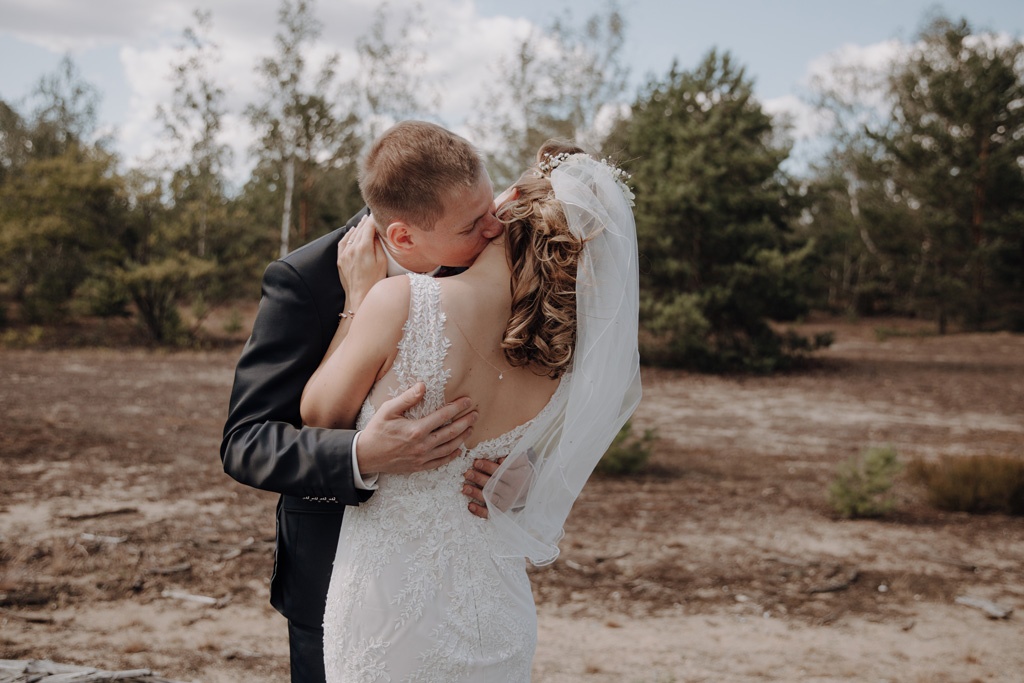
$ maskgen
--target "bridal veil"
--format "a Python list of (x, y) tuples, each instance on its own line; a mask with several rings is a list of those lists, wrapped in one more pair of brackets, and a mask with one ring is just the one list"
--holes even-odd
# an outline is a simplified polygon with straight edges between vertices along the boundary
[(548, 165), (555, 198), (562, 204), (571, 230), (586, 242), (578, 266), (576, 291), (577, 311), (577, 340), (572, 369), (561, 380), (569, 383), (568, 391), (559, 391), (561, 404), (545, 418), (537, 418), (482, 491), (495, 531), (497, 553), (525, 556), (536, 566), (555, 561), (565, 521), (576, 498), (613, 439), (641, 399), (638, 341), (639, 294), (636, 231), (632, 208), (632, 195), (617, 168), (584, 154), (556, 156)]

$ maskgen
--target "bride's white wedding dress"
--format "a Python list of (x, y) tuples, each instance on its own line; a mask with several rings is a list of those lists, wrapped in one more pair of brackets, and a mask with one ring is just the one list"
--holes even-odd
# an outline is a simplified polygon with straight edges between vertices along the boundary
[[(408, 475), (379, 475), (377, 491), (367, 503), (346, 510), (327, 600), (324, 622), (326, 675), (329, 683), (478, 682), (528, 682), (536, 640), (536, 614), (524, 558), (503, 556), (488, 521), (469, 514), (461, 488), (464, 473), (476, 458), (496, 459), (508, 454), (528, 427), (529, 423), (481, 444), (439, 469)], [(442, 406), (449, 372), (444, 367), (449, 342), (444, 333), (445, 317), (440, 304), (440, 282), (426, 276), (410, 275), (411, 294), (410, 311), (393, 367), (380, 381), (371, 396), (400, 392), (421, 380), (427, 385), (425, 397), (413, 416), (424, 415)], [(366, 426), (375, 410), (368, 397), (357, 420), (358, 429)], [(554, 397), (541, 414), (554, 409)]]

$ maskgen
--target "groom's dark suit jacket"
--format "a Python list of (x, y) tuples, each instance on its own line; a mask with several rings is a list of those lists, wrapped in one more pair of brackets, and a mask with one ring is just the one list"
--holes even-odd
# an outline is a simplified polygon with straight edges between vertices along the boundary
[(328, 587), (345, 505), (355, 505), (367, 499), (370, 493), (355, 489), (350, 448), (355, 431), (302, 427), (300, 416), (300, 397), (305, 384), (320, 363), (335, 332), (345, 302), (336, 267), (338, 239), (363, 216), (364, 210), (343, 227), (270, 264), (264, 273), (259, 310), (252, 331), (237, 366), (221, 448), (221, 456), (225, 472), (242, 484), (282, 494), (277, 507), (277, 539), (274, 574), (271, 585), (271, 604), (288, 619), (307, 626), (319, 627), (322, 623)]

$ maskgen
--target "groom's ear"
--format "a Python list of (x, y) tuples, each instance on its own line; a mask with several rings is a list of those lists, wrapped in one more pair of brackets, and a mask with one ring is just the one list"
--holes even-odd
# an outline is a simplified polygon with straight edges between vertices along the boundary
[(400, 250), (407, 250), (415, 247), (415, 240), (413, 232), (408, 225), (401, 221), (395, 221), (388, 225), (384, 232), (389, 243)]

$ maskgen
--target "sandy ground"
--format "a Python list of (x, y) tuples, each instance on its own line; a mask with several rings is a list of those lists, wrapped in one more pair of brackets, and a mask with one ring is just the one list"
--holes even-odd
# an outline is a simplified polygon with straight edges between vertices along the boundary
[[(1024, 335), (897, 336), (879, 342), (873, 331), (880, 321), (853, 324), (829, 321), (838, 341), (811, 369), (776, 377), (715, 377), (645, 369), (645, 396), (634, 421), (639, 429), (654, 428), (659, 436), (649, 469), (638, 477), (594, 478), (572, 512), (561, 558), (551, 567), (531, 571), (541, 621), (534, 680), (543, 682), (844, 681), (947, 683), (1024, 681), (1024, 519), (945, 513), (927, 507), (922, 491), (900, 479), (895, 512), (884, 520), (839, 521), (827, 506), (825, 492), (839, 462), (871, 445), (893, 445), (903, 461), (952, 454), (1001, 454), (1024, 458)], [(238, 347), (222, 351), (173, 353), (131, 350), (0, 351), (0, 468), (0, 659), (38, 658), (115, 669), (148, 667), (171, 679), (212, 682), (287, 680), (285, 623), (267, 603), (275, 496), (240, 487), (221, 472), (217, 449)], [(1000, 621), (956, 601), (963, 596), (986, 599), (1016, 610)], [(917, 325), (886, 321), (912, 334)]]

